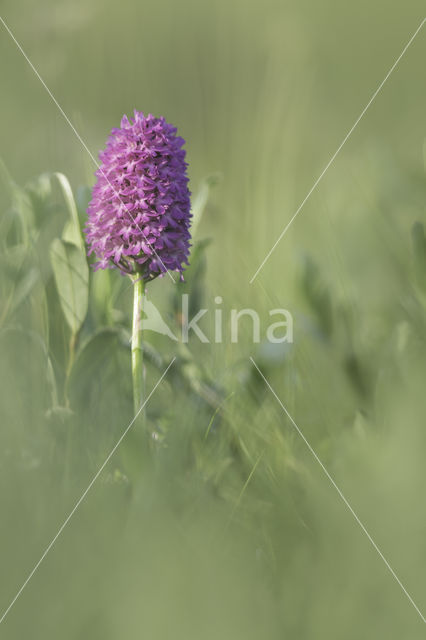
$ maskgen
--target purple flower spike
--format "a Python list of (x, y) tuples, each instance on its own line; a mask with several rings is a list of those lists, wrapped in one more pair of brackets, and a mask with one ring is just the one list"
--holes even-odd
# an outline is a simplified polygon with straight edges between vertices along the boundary
[(190, 242), (190, 196), (186, 171), (185, 152), (182, 148), (185, 141), (176, 135), (177, 130), (162, 117), (146, 116), (135, 110), (133, 120), (123, 116), (120, 128), (113, 128), (105, 149), (100, 154), (101, 166), (96, 172), (97, 179), (88, 209), (88, 222), (84, 230), (89, 248), (88, 255), (94, 253), (99, 260), (94, 264), (94, 269), (117, 268), (124, 273), (132, 275), (140, 274), (147, 282), (169, 270), (182, 272), (188, 261)]

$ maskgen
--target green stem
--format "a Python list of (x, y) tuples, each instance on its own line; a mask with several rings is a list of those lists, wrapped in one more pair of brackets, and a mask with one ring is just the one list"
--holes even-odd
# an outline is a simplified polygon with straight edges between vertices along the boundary
[(145, 282), (138, 274), (134, 280), (133, 328), (132, 329), (132, 369), (133, 389), (134, 411), (135, 415), (139, 411), (143, 401), (143, 356), (142, 333), (142, 308)]

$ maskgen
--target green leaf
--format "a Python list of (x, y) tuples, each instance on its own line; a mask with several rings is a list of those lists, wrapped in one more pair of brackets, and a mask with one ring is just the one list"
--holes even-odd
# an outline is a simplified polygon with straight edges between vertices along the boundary
[(57, 289), (62, 309), (67, 322), (73, 334), (77, 333), (81, 327), (87, 314), (88, 306), (88, 292), (89, 278), (88, 267), (85, 252), (74, 244), (59, 239), (55, 239), (52, 243), (50, 249), (50, 257)]
[(25, 190), (31, 201), (35, 216), (37, 228), (41, 229), (45, 223), (47, 221), (51, 218), (52, 214), (55, 210), (52, 204), (52, 191), (51, 174), (46, 172), (33, 179), (25, 185)]
[(182, 300), (182, 295), (185, 293), (189, 295), (188, 303), (190, 316), (194, 315), (203, 305), (203, 301), (206, 289), (205, 284), (205, 278), (207, 261), (206, 260), (206, 250), (211, 242), (211, 238), (207, 238), (195, 242), (191, 253), (190, 264), (184, 273), (184, 282), (179, 281), (174, 287), (172, 294), (172, 304), (174, 312), (178, 315), (181, 310)]
[(35, 267), (31, 267), (29, 270), (24, 273), (17, 283), (14, 291), (14, 295), (11, 304), (10, 311), (12, 312), (16, 311), (21, 304), (27, 299), (40, 277), (39, 271)]
[(131, 418), (132, 408), (132, 388), (129, 345), (123, 338), (121, 331), (111, 328), (104, 328), (91, 335), (82, 346), (77, 355), (70, 373), (68, 385), (69, 400), (71, 408), (76, 407), (91, 423), (105, 432), (119, 428)]
[(9, 195), (11, 202), (12, 213), (14, 214), (12, 221), (14, 222), (15, 216), (18, 223), (19, 221), (19, 230), (15, 239), (14, 237), (14, 242), (21, 242), (26, 246), (30, 246), (33, 240), (34, 234), (36, 230), (34, 210), (32, 204), (29, 194), (25, 190), (16, 184), (10, 175), (2, 159), (0, 157), (0, 179)]
[(65, 175), (56, 172), (52, 176), (52, 178), (56, 178), (61, 189), (67, 208), (69, 219), (66, 224), (61, 238), (66, 242), (73, 244), (81, 249), (84, 249), (84, 244), (82, 236), (76, 204), (70, 184)]
[(416, 279), (419, 286), (422, 290), (426, 292), (426, 239), (423, 224), (418, 221), (414, 223), (412, 230), (412, 242), (414, 258), (414, 267)]
[[(126, 361), (126, 368), (130, 369), (130, 348), (123, 340), (122, 335), (120, 330), (113, 328), (102, 328), (89, 337), (82, 346), (78, 353), (71, 372), (70, 379), (70, 385), (75, 393), (83, 395), (88, 392), (88, 383), (90, 380), (95, 381), (99, 380), (100, 376), (105, 376), (110, 365), (113, 379), (118, 372), (113, 362), (117, 352), (121, 352), (125, 353)], [(101, 395), (104, 394), (100, 389)]]
[(199, 189), (192, 202), (192, 220), (191, 231), (193, 239), (196, 235), (196, 232), (209, 199), (212, 187), (216, 186), (220, 180), (220, 176), (217, 174), (212, 174), (204, 179)]
[(29, 331), (14, 327), (10, 327), (0, 331), (0, 344), (2, 356), (0, 364), (0, 378), (5, 386), (3, 399), (8, 402), (12, 400), (15, 404), (15, 410), (17, 409), (14, 394), (19, 387), (15, 387), (14, 393), (8, 393), (7, 388), (10, 383), (19, 383), (22, 393), (19, 394), (20, 402), (20, 409), (27, 409), (31, 416), (37, 409), (41, 411), (57, 404), (57, 386), (54, 372), (46, 344), (41, 337), (35, 331)]
[(323, 335), (327, 340), (331, 337), (333, 330), (333, 323), (334, 319), (333, 314), (332, 297), (329, 290), (322, 280), (318, 265), (309, 257), (306, 257), (303, 267), (302, 283), (302, 290), (312, 310), (316, 315), (317, 321)]
[(7, 275), (14, 279), (19, 276), (19, 274), (28, 255), (28, 248), (23, 244), (16, 244), (10, 247), (3, 247), (3, 251), (0, 255), (0, 266), (2, 270), (2, 275)]
[(92, 194), (92, 190), (89, 186), (85, 185), (81, 185), (77, 187), (75, 199), (80, 222), (80, 226), (86, 220), (87, 216), (87, 210)]
[[(112, 447), (132, 418), (132, 387), (130, 357), (130, 347), (122, 331), (114, 328), (104, 328), (92, 335), (83, 345), (79, 352), (72, 368), (68, 386), (71, 407), (80, 407), (80, 416), (94, 425), (94, 435), (98, 438), (101, 430), (103, 437), (110, 433)], [(126, 476), (133, 480), (137, 478), (143, 464), (142, 454), (146, 449), (145, 432), (136, 421), (120, 445), (120, 457)]]
[(107, 325), (112, 323), (112, 288), (109, 270), (99, 270), (93, 273), (91, 291), (91, 310), (98, 325)]

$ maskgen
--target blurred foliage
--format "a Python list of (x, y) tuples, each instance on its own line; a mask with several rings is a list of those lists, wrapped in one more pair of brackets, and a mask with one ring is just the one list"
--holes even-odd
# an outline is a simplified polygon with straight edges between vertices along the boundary
[[(151, 452), (142, 452), (131, 430), (1, 625), (3, 638), (181, 638), (337, 640), (423, 638), (424, 624), (328, 480), (248, 357), (252, 356), (422, 611), (426, 608), (426, 581), (420, 568), (426, 561), (426, 515), (421, 501), (425, 479), (426, 279), (425, 196), (422, 117), (425, 95), (421, 77), (425, 39), (420, 35), (253, 284), (248, 282), (424, 14), (420, 2), (409, 6), (294, 3), (195, 2), (143, 4), (41, 2), (36, 8), (25, 0), (20, 8), (6, 0), (4, 16), (91, 149), (102, 146), (108, 129), (134, 107), (166, 115), (187, 139), (194, 219), (191, 263), (182, 282), (154, 281), (147, 292), (175, 336), (181, 335), (183, 294), (188, 294), (188, 315), (209, 308), (200, 325), (210, 336), (215, 296), (223, 297), (224, 334), (229, 337), (229, 309), (251, 307), (258, 310), (264, 328), (270, 309), (286, 307), (294, 316), (294, 344), (253, 344), (248, 331), (237, 344), (202, 344), (193, 336), (188, 344), (145, 330), (145, 391), (149, 393), (173, 357), (174, 364), (148, 403), (146, 420)], [(87, 260), (82, 235), (93, 171), (85, 154), (12, 43), (3, 33), (0, 40), (5, 82), (0, 202), (0, 391), (1, 611), (6, 608), (132, 419), (130, 363), (131, 282), (116, 272), (93, 272)], [(140, 460), (140, 476), (133, 475), (134, 460)]]

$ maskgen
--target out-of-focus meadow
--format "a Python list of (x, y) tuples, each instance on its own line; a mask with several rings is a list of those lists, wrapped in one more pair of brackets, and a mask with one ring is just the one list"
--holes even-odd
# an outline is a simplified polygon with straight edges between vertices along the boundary
[[(185, 284), (175, 285), (166, 277), (149, 285), (149, 296), (172, 328), (178, 331), (181, 292), (189, 292), (191, 309), (211, 309), (201, 326), (210, 331), (216, 295), (223, 298), (224, 319), (234, 309), (253, 307), (266, 327), (269, 309), (285, 307), (295, 317), (293, 345), (253, 344), (248, 323), (238, 343), (203, 344), (194, 336), (187, 346), (146, 330), (146, 388), (149, 393), (174, 355), (177, 359), (146, 407), (146, 423), (154, 438), (141, 473), (137, 473), (138, 434), (129, 433), (1, 624), (1, 638), (114, 639), (118, 638), (346, 640), (424, 638), (424, 623), (248, 359), (253, 357), (424, 615), (426, 611), (426, 513), (425, 509), (426, 405), (426, 277), (424, 128), (426, 31), (419, 34), (254, 282), (248, 282), (423, 18), (423, 3), (205, 0), (109, 1), (5, 0), (0, 13), (93, 154), (103, 147), (109, 130), (134, 108), (167, 117), (185, 137), (194, 207), (202, 214), (194, 240), (193, 260)], [(77, 218), (82, 227), (95, 169), (90, 158), (2, 25), (0, 25), (1, 114), (0, 266), (0, 616), (4, 612), (132, 418), (130, 363), (132, 284), (116, 272), (94, 273), (86, 267)], [(69, 313), (59, 299), (54, 267), (77, 287)]]

